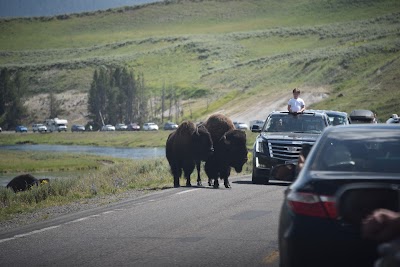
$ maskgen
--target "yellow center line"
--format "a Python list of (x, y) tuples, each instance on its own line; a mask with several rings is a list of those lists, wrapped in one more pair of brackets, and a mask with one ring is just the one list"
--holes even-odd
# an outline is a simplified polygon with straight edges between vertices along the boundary
[(265, 257), (264, 258), (262, 262), (262, 263), (268, 265), (266, 264), (271, 264), (277, 261), (279, 257), (279, 251), (275, 250), (271, 252)]

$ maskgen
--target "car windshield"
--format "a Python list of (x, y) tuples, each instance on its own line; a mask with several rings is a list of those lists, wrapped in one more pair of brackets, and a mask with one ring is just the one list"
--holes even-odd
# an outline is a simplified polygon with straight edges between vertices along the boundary
[(294, 132), (321, 133), (325, 127), (324, 120), (320, 116), (306, 115), (298, 114), (300, 115), (293, 115), (284, 114), (280, 115), (274, 115), (269, 117), (264, 127), (263, 132)]
[(344, 171), (367, 172), (392, 173), (400, 173), (400, 136), (398, 131), (376, 130), (368, 132), (364, 131), (330, 132), (326, 139), (322, 141), (315, 155), (314, 161), (311, 165), (311, 170), (320, 171)]

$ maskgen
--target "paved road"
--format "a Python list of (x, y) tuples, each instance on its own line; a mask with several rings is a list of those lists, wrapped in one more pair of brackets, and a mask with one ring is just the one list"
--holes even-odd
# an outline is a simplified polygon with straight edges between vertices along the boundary
[(285, 184), (266, 185), (252, 185), (249, 176), (231, 179), (232, 189), (192, 188), (185, 187), (160, 191), (135, 199), (130, 199), (112, 206), (69, 215), (48, 221), (0, 234), (0, 266), (7, 266), (278, 266), (277, 229), (280, 205), (282, 201)]

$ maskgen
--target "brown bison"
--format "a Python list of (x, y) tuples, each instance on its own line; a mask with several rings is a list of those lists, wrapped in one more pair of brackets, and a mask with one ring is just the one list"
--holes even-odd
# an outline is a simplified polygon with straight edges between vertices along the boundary
[(9, 188), (13, 189), (14, 192), (23, 191), (30, 189), (33, 186), (48, 183), (50, 179), (44, 178), (46, 179), (37, 179), (33, 176), (30, 174), (25, 174), (14, 177), (9, 183), (8, 183), (6, 187)]
[(240, 130), (236, 130), (231, 120), (227, 117), (221, 114), (216, 114), (209, 117), (205, 124), (205, 126), (210, 133), (214, 146), (215, 151), (212, 157), (206, 160), (205, 171), (209, 179), (209, 185), (211, 185), (211, 180), (214, 180), (214, 188), (218, 188), (219, 186), (218, 178), (223, 179), (226, 188), (230, 188), (230, 184), (228, 180), (230, 173), (230, 168), (233, 167), (236, 172), (240, 173), (244, 164), (246, 163), (247, 159), (246, 134)]
[(191, 186), (190, 176), (194, 169), (195, 165), (197, 165), (198, 177), (197, 184), (201, 186), (200, 171), (200, 162), (201, 160), (205, 161), (214, 151), (213, 145), (210, 134), (203, 125), (197, 126), (192, 122), (186, 121), (179, 125), (177, 130), (171, 133), (168, 138), (166, 144), (166, 156), (169, 163), (174, 180), (174, 187), (180, 187), (179, 180), (183, 170), (186, 181), (186, 186)]

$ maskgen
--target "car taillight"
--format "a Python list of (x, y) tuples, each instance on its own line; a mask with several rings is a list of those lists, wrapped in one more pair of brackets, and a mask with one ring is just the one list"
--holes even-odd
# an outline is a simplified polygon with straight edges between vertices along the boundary
[(287, 196), (288, 205), (295, 213), (299, 214), (314, 217), (327, 218), (336, 219), (337, 215), (335, 203), (335, 198), (331, 196), (321, 196), (312, 193), (296, 192), (291, 191)]

